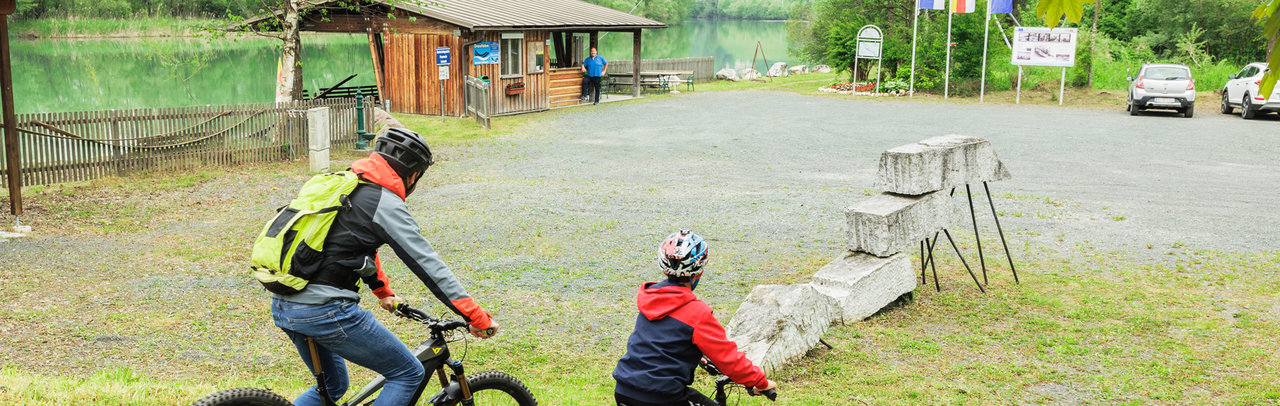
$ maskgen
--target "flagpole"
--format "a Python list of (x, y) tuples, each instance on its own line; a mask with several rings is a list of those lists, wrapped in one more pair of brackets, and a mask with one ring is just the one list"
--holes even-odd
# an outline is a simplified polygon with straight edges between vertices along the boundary
[(989, 0), (987, 2), (986, 16), (984, 24), (984, 47), (981, 78), (980, 85), (980, 103), (984, 103), (985, 87), (985, 78), (987, 71), (988, 44), (989, 42), (989, 27), (991, 12), (991, 1)]
[(944, 100), (948, 99), (949, 95), (949, 78), (951, 54), (951, 49), (952, 15), (954, 11), (954, 4), (955, 0), (950, 0), (948, 7), (948, 27), (946, 44), (946, 57), (944, 83)]
[(910, 74), (909, 98), (913, 98), (914, 94), (914, 81), (916, 57), (916, 49), (918, 30), (918, 19), (920, 12), (920, 7), (919, 0), (917, 2), (914, 13), (913, 22), (912, 60)]

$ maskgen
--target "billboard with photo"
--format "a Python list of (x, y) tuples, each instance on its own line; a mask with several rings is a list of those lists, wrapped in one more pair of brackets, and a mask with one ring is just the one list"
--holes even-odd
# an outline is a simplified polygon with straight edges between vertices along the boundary
[(1044, 27), (1015, 27), (1012, 49), (1012, 65), (1067, 67), (1074, 66), (1074, 60), (1078, 33), (1076, 28), (1059, 28), (1051, 29)]

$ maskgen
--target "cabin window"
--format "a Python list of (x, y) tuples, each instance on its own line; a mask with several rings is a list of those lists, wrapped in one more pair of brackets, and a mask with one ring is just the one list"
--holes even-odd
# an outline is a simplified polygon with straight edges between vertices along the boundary
[(500, 77), (505, 78), (520, 77), (523, 75), (521, 54), (523, 49), (523, 33), (501, 33), (500, 54), (500, 64), (501, 66)]
[(539, 73), (543, 72), (545, 64), (545, 50), (543, 42), (530, 41), (528, 44), (528, 59), (529, 65), (528, 72), (533, 73)]

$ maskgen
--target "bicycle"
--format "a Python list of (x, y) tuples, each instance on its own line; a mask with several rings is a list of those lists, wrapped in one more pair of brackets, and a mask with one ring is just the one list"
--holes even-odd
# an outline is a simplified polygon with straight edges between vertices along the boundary
[(716, 388), (713, 399), (719, 406), (727, 406), (728, 393), (727, 389), (742, 388), (751, 396), (764, 396), (771, 401), (776, 401), (777, 396), (776, 391), (772, 389), (763, 391), (759, 394), (757, 394), (749, 388), (744, 385), (733, 382), (730, 378), (726, 376), (711, 362), (703, 357), (703, 362), (699, 363), (700, 367), (709, 374), (713, 376), (718, 376), (715, 380)]
[[(452, 359), (445, 333), (457, 330), (467, 331), (468, 326), (463, 320), (437, 319), (422, 311), (402, 303), (397, 306), (395, 315), (426, 325), (431, 331), (429, 338), (411, 351), (428, 372), (415, 393), (411, 404), (416, 404), (434, 376), (429, 372), (434, 370), (442, 388), (428, 399), (425, 404), (434, 406), (475, 405), (504, 405), (537, 406), (537, 401), (529, 389), (515, 377), (498, 371), (485, 371), (470, 376), (466, 375), (462, 362)], [(195, 402), (191, 406), (290, 406), (291, 402), (287, 398), (265, 389), (255, 388), (236, 388), (216, 392)], [(370, 405), (374, 399), (373, 394), (381, 389), (386, 379), (379, 375), (341, 406)], [(317, 383), (317, 389), (328, 406), (340, 406), (330, 400), (325, 384), (324, 373), (320, 366), (314, 341), (308, 338), (314, 366), (313, 374)], [(452, 371), (447, 379), (445, 367)]]

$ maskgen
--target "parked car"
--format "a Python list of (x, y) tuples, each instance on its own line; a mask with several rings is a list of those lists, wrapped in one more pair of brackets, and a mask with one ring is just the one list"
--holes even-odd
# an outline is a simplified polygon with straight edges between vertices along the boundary
[(1127, 78), (1130, 82), (1127, 101), (1128, 112), (1132, 115), (1137, 115), (1142, 111), (1148, 109), (1170, 109), (1178, 111), (1188, 118), (1193, 117), (1196, 93), (1193, 78), (1190, 70), (1187, 66), (1179, 64), (1144, 64), (1140, 69), (1136, 80), (1132, 77)]
[(1269, 98), (1265, 98), (1259, 95), (1259, 89), (1262, 76), (1267, 72), (1266, 64), (1258, 62), (1246, 65), (1239, 73), (1228, 76), (1229, 80), (1223, 88), (1221, 110), (1223, 114), (1231, 114), (1235, 108), (1239, 108), (1243, 119), (1252, 119), (1260, 112), (1280, 112), (1280, 86), (1276, 86)]

